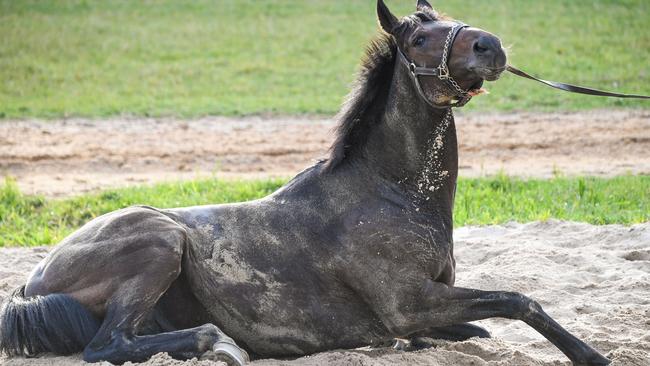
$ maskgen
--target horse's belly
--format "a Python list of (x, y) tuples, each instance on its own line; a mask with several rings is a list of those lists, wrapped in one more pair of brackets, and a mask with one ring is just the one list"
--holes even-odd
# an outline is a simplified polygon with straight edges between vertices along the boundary
[(272, 274), (252, 271), (241, 264), (232, 269), (208, 261), (194, 266), (188, 278), (197, 297), (209, 313), (214, 323), (230, 336), (258, 355), (269, 357), (300, 355), (336, 348), (351, 348), (383, 341), (387, 332), (380, 322), (366, 306), (364, 302), (342, 289), (332, 288), (330, 284), (321, 284), (306, 271), (300, 279), (282, 281)]
[(328, 245), (318, 242), (322, 236), (312, 226), (309, 231), (287, 219), (293, 213), (277, 208), (265, 210), (251, 204), (200, 209), (181, 214), (188, 225), (188, 243), (183, 270), (195, 295), (208, 312), (214, 324), (255, 353), (266, 356), (286, 356), (306, 354), (328, 349), (360, 346), (376, 341), (384, 330), (367, 305), (330, 273), (327, 266)]

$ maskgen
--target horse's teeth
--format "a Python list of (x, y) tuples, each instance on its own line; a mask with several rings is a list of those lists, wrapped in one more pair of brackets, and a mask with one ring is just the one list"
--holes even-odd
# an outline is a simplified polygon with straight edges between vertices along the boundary
[(468, 93), (468, 94), (473, 97), (478, 95), (485, 94), (489, 94), (489, 92), (488, 90), (484, 88), (481, 88), (479, 89), (470, 90)]

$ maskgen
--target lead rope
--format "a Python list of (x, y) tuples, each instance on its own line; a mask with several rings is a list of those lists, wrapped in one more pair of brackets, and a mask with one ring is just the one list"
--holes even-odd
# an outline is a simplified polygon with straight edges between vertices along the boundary
[(650, 99), (650, 96), (642, 95), (617, 93), (605, 91), (564, 83), (545, 80), (532, 76), (527, 73), (507, 64), (507, 71), (517, 76), (539, 82), (553, 88), (569, 92), (588, 95), (623, 98), (638, 99)]

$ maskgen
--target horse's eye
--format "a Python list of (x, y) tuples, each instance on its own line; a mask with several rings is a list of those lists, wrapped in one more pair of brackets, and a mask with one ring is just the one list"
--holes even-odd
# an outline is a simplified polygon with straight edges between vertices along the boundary
[(415, 45), (413, 46), (419, 47), (423, 45), (425, 40), (426, 39), (422, 36), (418, 36), (420, 37), (417, 37), (413, 44)]

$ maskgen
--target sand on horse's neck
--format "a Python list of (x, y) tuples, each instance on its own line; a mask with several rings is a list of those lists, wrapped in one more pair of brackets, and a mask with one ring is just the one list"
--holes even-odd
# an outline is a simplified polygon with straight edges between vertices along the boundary
[(458, 158), (456, 132), (453, 115), (448, 109), (435, 109), (429, 106), (417, 92), (407, 70), (397, 63), (382, 120), (371, 130), (363, 153), (368, 162), (385, 177), (418, 192), (424, 201), (447, 202), (452, 208), (458, 171)]

